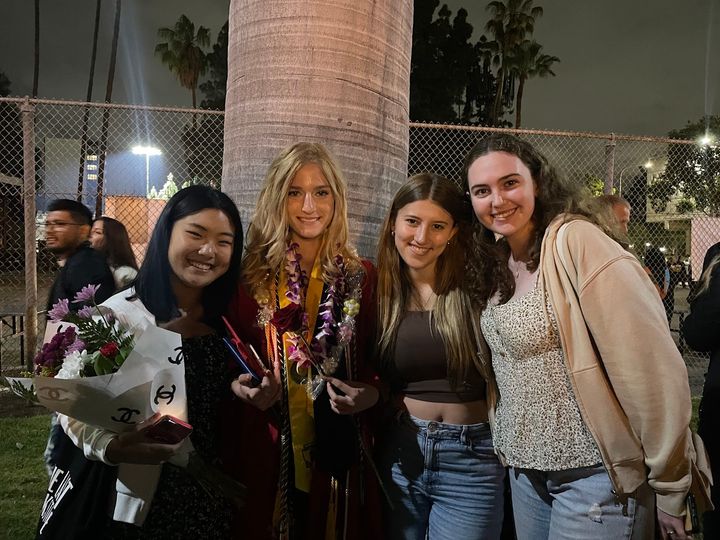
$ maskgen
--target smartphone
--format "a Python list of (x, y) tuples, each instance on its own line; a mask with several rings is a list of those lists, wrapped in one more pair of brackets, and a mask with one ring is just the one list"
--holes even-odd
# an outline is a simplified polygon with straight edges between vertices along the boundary
[(191, 434), (193, 430), (191, 425), (179, 419), (169, 415), (164, 415), (154, 423), (142, 429), (145, 436), (156, 442), (164, 444), (175, 444), (181, 442)]

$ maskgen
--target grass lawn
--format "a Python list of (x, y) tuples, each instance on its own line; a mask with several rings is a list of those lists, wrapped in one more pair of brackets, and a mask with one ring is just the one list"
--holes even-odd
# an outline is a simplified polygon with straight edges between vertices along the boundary
[(49, 415), (27, 417), (10, 417), (0, 418), (0, 495), (0, 539), (32, 539), (34, 535), (42, 503), (48, 484), (48, 478), (44, 465), (43, 455), (49, 431)]

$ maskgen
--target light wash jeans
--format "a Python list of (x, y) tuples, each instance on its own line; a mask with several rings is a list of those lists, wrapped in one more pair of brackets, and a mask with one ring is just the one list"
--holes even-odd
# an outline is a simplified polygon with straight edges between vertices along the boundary
[(613, 493), (613, 486), (603, 465), (552, 472), (514, 468), (509, 469), (515, 525), (518, 540), (593, 540), (652, 539), (654, 535), (655, 513), (655, 500), (654, 493), (646, 482), (626, 501), (619, 501)]
[(493, 540), (499, 538), (503, 520), (503, 482), (506, 472), (495, 455), (488, 423), (457, 425), (421, 420), (406, 414), (387, 428), (379, 461), (382, 476), (394, 508), (386, 508), (387, 537), (394, 540)]

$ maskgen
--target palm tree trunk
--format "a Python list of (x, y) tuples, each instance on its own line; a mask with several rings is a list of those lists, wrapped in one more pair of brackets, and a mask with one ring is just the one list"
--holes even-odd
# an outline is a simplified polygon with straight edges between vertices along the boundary
[(527, 77), (522, 75), (519, 77), (519, 81), (516, 99), (516, 112), (515, 127), (518, 128), (521, 126), (521, 114), (523, 94), (525, 82)]
[(38, 94), (39, 73), (40, 51), (40, 9), (39, 0), (35, 0), (34, 5), (34, 69), (33, 80), (32, 97), (36, 98)]
[[(90, 110), (89, 107), (85, 107), (81, 137), (81, 149), (77, 189), (77, 201), (82, 202), (85, 159), (87, 152), (87, 134)], [(86, 102), (90, 102), (92, 98), (95, 65), (97, 53), (97, 47), (99, 28), (100, 16), (102, 0), (97, 0), (92, 47)]]
[(506, 75), (506, 70), (503, 64), (499, 70), (497, 79), (496, 80), (497, 84), (496, 93), (491, 116), (491, 126), (497, 126), (502, 109), (502, 101)]
[[(323, 142), (334, 153), (350, 184), (348, 209), (353, 239), (362, 255), (373, 254), (378, 231), (390, 200), (407, 175), (409, 85), (413, 0), (306, 0), (302, 1), (268, 0), (261, 5), (251, 0), (232, 0), (230, 4), (228, 66), (223, 174), (223, 190), (233, 197), (246, 221), (250, 219), (262, 180), (271, 161), (284, 146), (303, 140)], [(290, 39), (277, 39), (282, 35), (294, 37)]]
[[(98, 172), (97, 189), (95, 211), (96, 216), (102, 215), (102, 206), (104, 186), (104, 176), (109, 124), (109, 119), (110, 109), (104, 108), (101, 132), (100, 149), (98, 160)], [(121, 0), (116, 0), (114, 24), (111, 52), (105, 98), (105, 103), (110, 103), (112, 98), (119, 32), (121, 9)]]

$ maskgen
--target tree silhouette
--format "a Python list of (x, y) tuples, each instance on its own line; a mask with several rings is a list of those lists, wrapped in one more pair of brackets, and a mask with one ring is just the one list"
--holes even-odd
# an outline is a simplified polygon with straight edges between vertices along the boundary
[(226, 22), (220, 30), (218, 34), (216, 42), (213, 46), (213, 50), (207, 54), (207, 66), (209, 70), (209, 79), (198, 86), (205, 96), (205, 99), (201, 102), (200, 107), (206, 109), (224, 110), (226, 93), (227, 79), (228, 45), (228, 22)]
[(513, 51), (528, 35), (532, 35), (536, 19), (543, 15), (543, 8), (539, 6), (533, 6), (533, 0), (508, 0), (504, 1), (492, 1), (488, 3), (487, 8), (491, 15), (491, 19), (486, 23), (486, 30), (494, 36), (494, 63), (498, 68), (497, 77), (498, 81), (494, 104), (491, 116), (491, 124), (496, 125), (503, 115), (504, 105), (512, 103), (513, 91), (513, 80), (509, 80), (510, 70), (509, 59)]
[(542, 47), (539, 43), (529, 40), (525, 40), (515, 47), (511, 52), (508, 58), (510, 72), (518, 78), (518, 86), (515, 104), (516, 119), (515, 120), (515, 127), (521, 127), (521, 117), (522, 103), (525, 84), (528, 78), (533, 77), (540, 77), (555, 76), (555, 73), (551, 70), (553, 64), (561, 60), (557, 57), (541, 53)]
[(191, 90), (193, 109), (197, 108), (196, 93), (199, 77), (205, 73), (207, 65), (206, 55), (202, 48), (209, 46), (210, 38), (210, 33), (207, 28), (199, 26), (196, 33), (194, 23), (184, 15), (181, 16), (172, 28), (163, 27), (158, 30), (158, 38), (165, 40), (155, 46), (155, 53), (159, 55), (161, 60), (177, 77), (182, 87)]
[[(678, 196), (675, 207), (679, 213), (694, 211), (702, 212), (712, 216), (720, 216), (720, 142), (710, 136), (710, 140), (704, 141), (700, 144), (692, 145), (674, 143), (668, 146), (668, 160), (664, 171), (652, 183), (648, 188), (648, 200), (656, 212), (666, 211), (667, 204), (673, 197)], [(710, 134), (720, 135), (720, 116), (706, 116), (693, 123), (689, 123), (684, 128), (670, 131), (668, 135), (674, 139), (697, 140)]]

